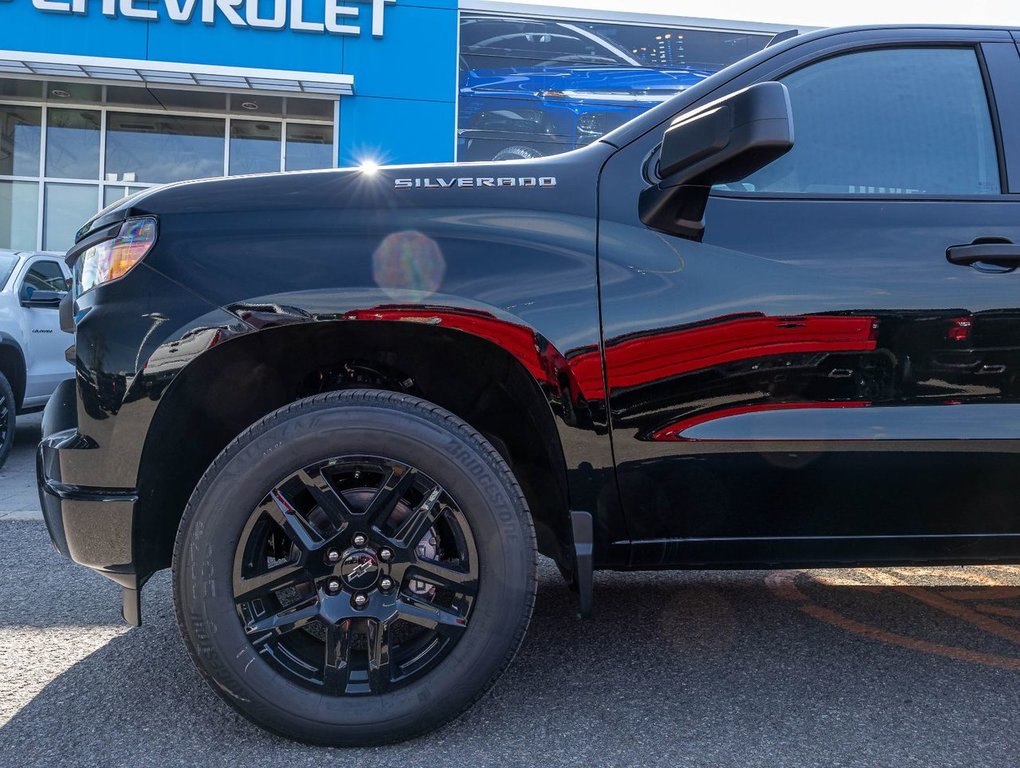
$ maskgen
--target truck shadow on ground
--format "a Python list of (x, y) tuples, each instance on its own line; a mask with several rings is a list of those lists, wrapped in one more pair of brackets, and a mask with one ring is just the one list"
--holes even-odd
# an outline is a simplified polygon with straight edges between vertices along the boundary
[[(573, 596), (548, 564), (543, 565), (535, 615), (522, 652), (492, 693), (454, 723), (436, 733), (394, 747), (330, 752), (337, 759), (369, 754), (375, 766), (416, 764), (426, 752), (434, 765), (514, 765), (538, 762), (597, 765), (774, 764), (781, 757), (800, 763), (856, 764), (868, 756), (856, 742), (881, 745), (879, 765), (902, 764), (915, 752), (919, 728), (935, 739), (947, 762), (966, 757), (969, 764), (1008, 765), (1017, 745), (1017, 712), (1020, 708), (1020, 569), (939, 569), (918, 578), (892, 571), (728, 572), (598, 574), (595, 620), (579, 622)], [(208, 689), (188, 659), (174, 622), (168, 578), (162, 573), (146, 588), (146, 626), (116, 636), (51, 681), (0, 730), (0, 754), (18, 754), (20, 765), (58, 761), (65, 765), (252, 764), (259, 762), (321, 763), (324, 750), (288, 742), (253, 727)], [(77, 625), (115, 624), (115, 612), (104, 608), (77, 618)], [(922, 592), (967, 609), (962, 613), (917, 597)], [(0, 626), (19, 626), (8, 613)], [(905, 637), (917, 643), (890, 642), (889, 637)], [(875, 584), (876, 577), (905, 583)], [(998, 606), (998, 615), (977, 606)], [(955, 656), (940, 649), (964, 649)]]

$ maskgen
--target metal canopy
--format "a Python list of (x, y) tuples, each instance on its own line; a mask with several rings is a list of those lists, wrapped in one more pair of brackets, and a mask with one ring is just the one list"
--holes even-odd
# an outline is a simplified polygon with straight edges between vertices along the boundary
[(149, 85), (214, 88), (313, 94), (337, 97), (354, 94), (354, 75), (330, 73), (236, 67), (71, 55), (49, 54), (0, 50), (0, 75), (131, 82)]

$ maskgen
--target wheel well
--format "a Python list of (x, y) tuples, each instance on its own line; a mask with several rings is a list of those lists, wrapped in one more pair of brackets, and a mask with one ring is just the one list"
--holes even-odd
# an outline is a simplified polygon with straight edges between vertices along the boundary
[(495, 344), (463, 332), (419, 324), (384, 321), (345, 321), (267, 329), (231, 340), (205, 353), (181, 372), (165, 393), (148, 432), (138, 476), (139, 497), (135, 538), (136, 560), (142, 577), (169, 565), (176, 531), (187, 500), (207, 467), (235, 436), (268, 413), (298, 399), (321, 392), (354, 387), (368, 387), (408, 392), (448, 409), (485, 435), (508, 461), (522, 487), (536, 526), (540, 551), (564, 565), (570, 539), (565, 461), (550, 407), (537, 382), (511, 354)]
[(20, 409), (24, 398), (26, 383), (25, 361), (20, 350), (12, 344), (0, 344), (0, 371), (8, 380), (14, 392), (16, 408)]

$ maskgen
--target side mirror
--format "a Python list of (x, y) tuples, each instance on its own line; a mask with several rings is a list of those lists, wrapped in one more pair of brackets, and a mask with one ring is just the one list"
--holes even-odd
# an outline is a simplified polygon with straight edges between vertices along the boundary
[(660, 183), (643, 190), (639, 202), (639, 216), (650, 228), (700, 241), (704, 230), (704, 212), (712, 185), (739, 181), (776, 160), (793, 147), (793, 121), (787, 88), (780, 82), (764, 82), (746, 88), (676, 118), (665, 132), (659, 155), (657, 175)]
[(35, 308), (58, 308), (66, 292), (45, 290), (35, 290), (21, 300), (21, 306)]

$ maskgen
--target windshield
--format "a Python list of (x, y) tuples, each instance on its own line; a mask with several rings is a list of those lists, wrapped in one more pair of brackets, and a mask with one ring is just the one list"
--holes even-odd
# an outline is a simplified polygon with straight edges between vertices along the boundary
[(0, 253), (0, 289), (7, 285), (6, 284), (17, 263), (19, 258), (17, 254), (9, 253)]

